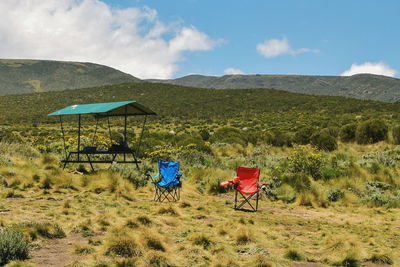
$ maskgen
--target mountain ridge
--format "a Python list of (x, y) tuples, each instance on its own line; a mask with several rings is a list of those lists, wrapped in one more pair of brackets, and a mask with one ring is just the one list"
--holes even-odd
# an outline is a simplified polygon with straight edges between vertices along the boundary
[(159, 80), (153, 79), (147, 81), (154, 82), (168, 83), (178, 85), (212, 89), (244, 89), (259, 88), (283, 90), (291, 92), (308, 94), (313, 95), (324, 95), (341, 96), (367, 100), (374, 100), (386, 102), (395, 102), (400, 101), (400, 79), (385, 76), (370, 74), (359, 74), (351, 76), (298, 75), (277, 75), (257, 74), (247, 75), (239, 74), (235, 75), (213, 76), (207, 76), (194, 74), (175, 79), (165, 80)]
[(38, 92), (55, 91), (93, 87), (114, 84), (141, 81), (138, 78), (110, 67), (98, 64), (86, 62), (60, 61), (46, 60), (0, 59), (0, 95), (19, 94)]

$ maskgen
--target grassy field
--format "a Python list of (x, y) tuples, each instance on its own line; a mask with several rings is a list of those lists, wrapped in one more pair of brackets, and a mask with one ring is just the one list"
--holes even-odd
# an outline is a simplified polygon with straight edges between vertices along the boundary
[[(313, 96), (263, 89), (212, 90), (150, 83), (130, 83), (96, 88), (0, 97), (0, 250), (0, 265), (17, 266), (286, 266), (306, 267), (331, 266), (399, 266), (400, 262), (400, 177), (400, 118), (397, 113), (399, 103), (384, 103), (326, 96)], [(47, 113), (71, 104), (134, 99), (156, 111), (160, 115), (149, 119), (141, 147), (143, 162), (139, 171), (133, 166), (95, 166), (96, 172), (87, 172), (89, 166), (70, 165), (63, 171), (59, 160), (64, 156), (63, 143), (56, 119), (47, 117)], [(253, 213), (233, 210), (233, 191), (219, 186), (220, 182), (233, 178), (237, 166), (261, 168), (261, 181), (270, 183), (267, 196), (263, 194), (260, 211)], [(183, 176), (182, 199), (176, 203), (154, 203), (153, 198), (154, 190), (144, 173), (157, 174), (157, 160), (180, 160)], [(111, 138), (105, 121), (101, 120), (94, 136), (95, 119), (86, 117), (83, 121), (81, 145), (107, 148), (121, 138), (123, 120), (112, 118)], [(77, 150), (76, 121), (64, 120), (67, 150)], [(139, 141), (141, 119), (128, 119), (128, 140)]]
[[(337, 151), (329, 153), (318, 152), (307, 146), (291, 148), (266, 146), (211, 145), (211, 154), (201, 154), (205, 159), (194, 158), (195, 152), (185, 153), (181, 152), (172, 155), (182, 161), (183, 185), (181, 202), (173, 203), (156, 203), (152, 201), (153, 187), (144, 180), (143, 172), (132, 168), (115, 166), (108, 170), (96, 165), (96, 173), (71, 173), (75, 166), (65, 171), (59, 168), (59, 156), (55, 154), (42, 154), (28, 145), (0, 143), (0, 194), (2, 198), (0, 206), (0, 226), (22, 234), (29, 243), (29, 259), (22, 262), (10, 262), (9, 266), (243, 266), (362, 266), (385, 266), (389, 264), (396, 266), (400, 263), (400, 237), (398, 188), (400, 183), (397, 164), (387, 165), (378, 160), (368, 161), (371, 155), (378, 152), (387, 156), (384, 151), (395, 151), (398, 147), (384, 142), (371, 145), (340, 144)], [(217, 186), (219, 182), (233, 177), (236, 165), (257, 166), (262, 168), (261, 180), (276, 183), (272, 177), (278, 177), (282, 183), (273, 190), (275, 198), (262, 197), (260, 211), (253, 213), (233, 210), (233, 192), (227, 192)], [(333, 157), (341, 159), (336, 163), (344, 171), (335, 177), (297, 181), (293, 177), (289, 181), (281, 169), (295, 161), (298, 152), (322, 154), (325, 164), (331, 165)], [(377, 187), (388, 185), (393, 188), (373, 193), (364, 185), (370, 181), (379, 182)], [(343, 195), (334, 201), (327, 196), (330, 189), (340, 189)], [(143, 164), (145, 169), (156, 172), (156, 163), (149, 159)], [(367, 198), (375, 193), (376, 199)], [(301, 187), (309, 182), (309, 188)]]

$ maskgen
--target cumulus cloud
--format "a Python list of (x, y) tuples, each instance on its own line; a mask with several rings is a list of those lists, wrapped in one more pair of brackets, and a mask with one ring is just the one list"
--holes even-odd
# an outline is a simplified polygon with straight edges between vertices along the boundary
[(183, 53), (187, 51), (205, 51), (213, 49), (217, 42), (193, 26), (185, 26), (180, 23), (174, 22), (168, 24), (160, 21), (156, 10), (147, 7), (139, 8), (114, 9), (105, 3), (99, 0), (0, 0), (0, 58), (15, 58), (44, 59), (93, 62), (107, 65), (141, 78), (170, 78), (177, 70), (179, 61), (183, 60)]
[(228, 68), (224, 70), (224, 74), (228, 75), (243, 74), (245, 73), (241, 70), (236, 68)]
[(262, 43), (258, 44), (256, 48), (259, 53), (265, 57), (269, 58), (287, 54), (293, 55), (298, 54), (311, 52), (313, 53), (317, 53), (320, 51), (316, 49), (303, 48), (295, 49), (291, 48), (291, 47), (286, 37), (282, 39), (271, 39), (267, 40)]
[(352, 64), (352, 65), (349, 70), (346, 71), (341, 74), (341, 76), (349, 76), (357, 74), (366, 73), (386, 76), (393, 77), (399, 72), (393, 69), (389, 66), (388, 65), (381, 62), (375, 63), (369, 62), (365, 62), (367, 63), (359, 64)]

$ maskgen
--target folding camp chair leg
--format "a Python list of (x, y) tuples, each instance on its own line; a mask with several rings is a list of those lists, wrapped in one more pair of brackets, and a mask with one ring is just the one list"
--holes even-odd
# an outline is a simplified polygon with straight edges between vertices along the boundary
[[(235, 209), (237, 210), (242, 209), (242, 208), (246, 203), (251, 207), (253, 211), (257, 211), (258, 207), (258, 192), (254, 194), (250, 195), (247, 197), (246, 197), (241, 193), (240, 193), (243, 199), (244, 199), (237, 207), (237, 192), (239, 191), (235, 191)], [(255, 195), (257, 197), (256, 202), (256, 208), (252, 205), (250, 201)]]
[(237, 195), (238, 191), (235, 190), (235, 196), (234, 209), (237, 209)]
[(259, 210), (258, 209), (259, 196), (259, 192), (257, 192), (256, 201), (256, 210), (255, 211)]
[(177, 201), (178, 201), (180, 197), (178, 191), (179, 193), (178, 188), (174, 187), (175, 188), (161, 188), (156, 186), (156, 190), (155, 194), (154, 201), (159, 202), (164, 202), (166, 199), (168, 202)]

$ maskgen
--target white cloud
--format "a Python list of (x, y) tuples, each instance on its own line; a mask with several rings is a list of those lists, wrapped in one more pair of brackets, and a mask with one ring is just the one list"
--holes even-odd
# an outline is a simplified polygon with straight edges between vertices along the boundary
[(139, 8), (114, 9), (99, 0), (0, 0), (0, 58), (18, 58), (45, 59), (93, 62), (108, 65), (141, 78), (170, 78), (178, 68), (177, 63), (183, 59), (183, 51), (205, 51), (213, 49), (217, 42), (198, 30), (193, 26), (185, 26), (177, 22), (167, 24), (160, 21), (156, 10), (147, 7)]
[(243, 74), (245, 73), (241, 70), (236, 68), (228, 68), (224, 70), (224, 74), (228, 75)]
[(362, 64), (352, 64), (351, 68), (348, 70), (342, 73), (341, 76), (350, 76), (356, 74), (366, 73), (386, 76), (393, 77), (399, 72), (393, 69), (389, 66), (388, 65), (381, 62), (375, 63), (370, 62), (366, 62)]
[(264, 42), (257, 45), (257, 51), (262, 55), (268, 58), (275, 57), (280, 55), (289, 54), (293, 55), (303, 53), (309, 53), (307, 52), (318, 53), (319, 51), (320, 50), (306, 48), (292, 49), (286, 37), (282, 39), (271, 39), (264, 41)]

